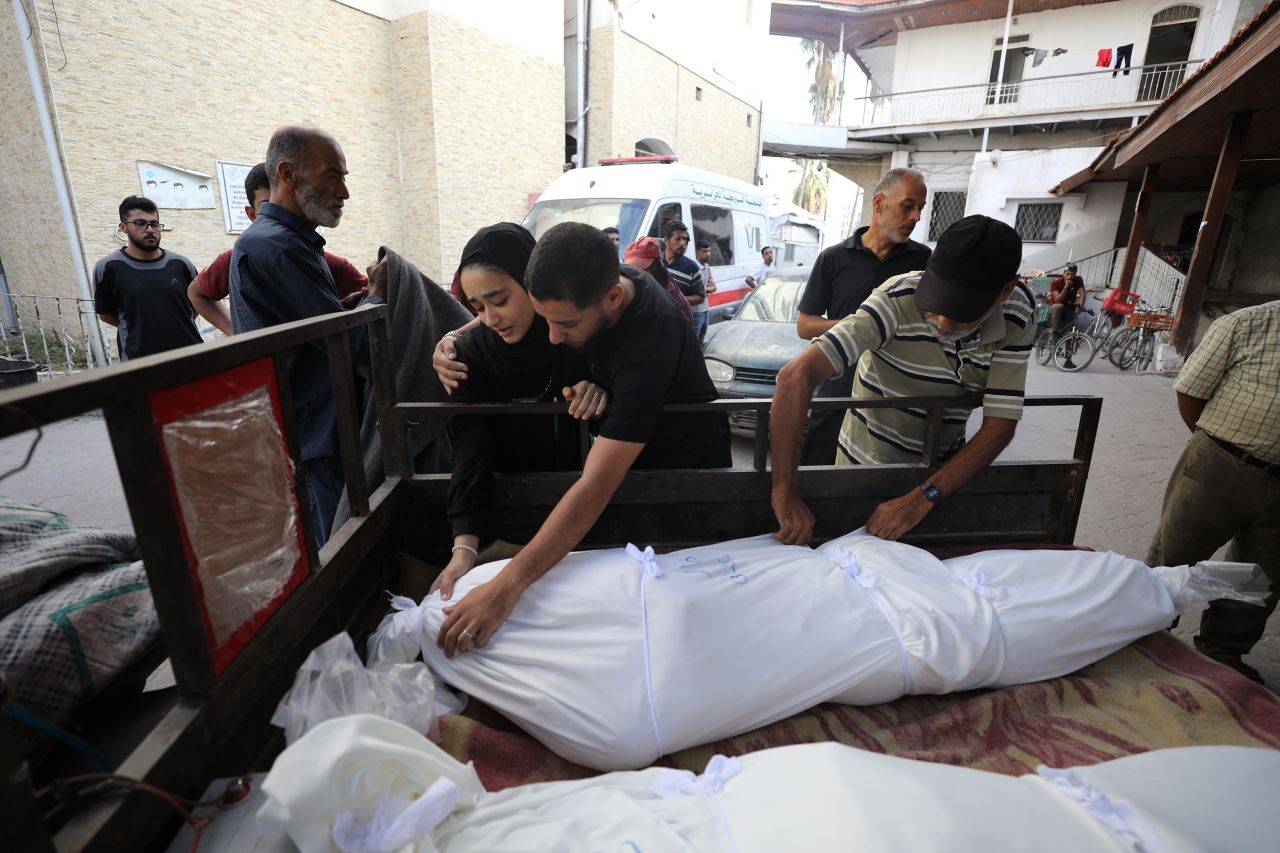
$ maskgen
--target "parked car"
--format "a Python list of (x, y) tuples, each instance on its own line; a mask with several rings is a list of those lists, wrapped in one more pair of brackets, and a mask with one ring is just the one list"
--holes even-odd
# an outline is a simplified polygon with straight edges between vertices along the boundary
[[(751, 292), (731, 319), (708, 328), (703, 350), (708, 373), (721, 398), (773, 397), (778, 372), (782, 366), (802, 352), (809, 343), (797, 335), (798, 304), (808, 275), (782, 274), (768, 279), (765, 284)], [(754, 434), (756, 416), (754, 412), (738, 412), (730, 416), (731, 430), (741, 434)]]

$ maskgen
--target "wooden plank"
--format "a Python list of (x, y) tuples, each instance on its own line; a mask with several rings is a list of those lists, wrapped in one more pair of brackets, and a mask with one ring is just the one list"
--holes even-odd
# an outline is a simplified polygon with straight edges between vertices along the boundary
[(1180, 352), (1184, 351), (1194, 334), (1199, 321), (1201, 308), (1211, 266), (1217, 249), (1223, 221), (1252, 117), (1251, 112), (1239, 112), (1233, 114), (1223, 142), (1206, 205), (1202, 225), (1198, 232), (1170, 342)]
[(1058, 532), (1056, 540), (1064, 544), (1074, 544), (1083, 502), (1084, 490), (1086, 486), (1091, 464), (1103, 402), (1103, 398), (1089, 398), (1081, 408), (1077, 427), (1076, 440), (1073, 452), (1074, 457), (1081, 467), (1077, 475), (1072, 480), (1070, 488), (1064, 498), (1064, 505), (1061, 513), (1062, 525)]
[[(273, 732), (268, 723), (282, 694), (292, 682), (298, 666), (310, 651), (338, 631), (360, 627), (370, 614), (360, 609), (378, 589), (370, 581), (369, 565), (380, 560), (389, 529), (406, 509), (408, 486), (402, 480), (385, 481), (371, 496), (370, 514), (344, 525), (340, 544), (320, 572), (308, 577), (253, 640), (250, 646), (232, 662), (205, 701), (186, 700), (172, 710), (119, 768), (118, 772), (185, 796), (199, 795), (212, 777), (245, 772)], [(167, 804), (156, 798), (135, 793), (123, 798), (98, 800), (73, 817), (57, 836), (58, 849), (103, 853), (146, 849), (173, 814)]]
[(331, 380), (335, 402), (337, 429), (347, 497), (351, 515), (360, 516), (369, 514), (368, 485), (365, 480), (362, 448), (358, 433), (359, 413), (353, 377), (350, 343), (346, 332), (326, 338)]
[(104, 414), (126, 500), (144, 564), (164, 642), (180, 692), (185, 696), (206, 694), (216, 681), (209, 638), (204, 628), (203, 609), (195, 588), (182, 537), (178, 510), (170, 494), (159, 437), (144, 392), (138, 391), (104, 408)]
[(409, 454), (406, 429), (402, 406), (397, 404), (397, 392), (393, 375), (394, 355), (390, 339), (389, 323), (385, 315), (369, 326), (369, 340), (375, 402), (382, 452), (384, 472), (387, 477), (408, 478), (412, 473), (412, 461)]
[(155, 391), (176, 386), (266, 357), (302, 344), (322, 346), (319, 341), (324, 336), (377, 321), (385, 316), (385, 306), (371, 305), (352, 310), (294, 322), (128, 361), (111, 367), (89, 371), (53, 382), (36, 384), (0, 393), (0, 437), (31, 429), (31, 421), (47, 424), (99, 409), (135, 394), (139, 388)]
[(1117, 290), (1124, 292), (1130, 291), (1137, 262), (1142, 246), (1153, 195), (1156, 190), (1159, 172), (1159, 164), (1151, 164), (1145, 167), (1143, 178), (1136, 202), (1134, 215), (1130, 230), (1125, 258)]

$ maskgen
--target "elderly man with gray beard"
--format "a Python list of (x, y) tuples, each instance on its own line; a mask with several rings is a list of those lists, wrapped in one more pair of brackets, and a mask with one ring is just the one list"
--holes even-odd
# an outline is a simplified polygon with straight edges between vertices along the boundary
[[(979, 431), (965, 443), (969, 406), (944, 407), (938, 442), (944, 464), (915, 489), (879, 505), (866, 522), (870, 534), (895, 540), (921, 522), (931, 509), (985, 469), (1011, 441), (1022, 412), (1028, 357), (1034, 335), (1032, 293), (1016, 278), (1021, 259), (1021, 240), (1008, 224), (977, 214), (958, 221), (943, 233), (924, 271), (892, 277), (873, 292), (858, 309), (815, 338), (812, 345), (779, 372), (770, 421), (773, 464), (773, 504), (781, 529), (775, 536), (788, 544), (807, 544), (815, 521), (797, 491), (797, 467), (805, 411), (819, 382), (855, 370), (852, 396), (867, 399), (981, 394), (984, 418)], [(839, 439), (837, 464), (920, 463), (924, 451), (927, 421), (923, 409), (853, 409), (846, 414)]]
[[(332, 275), (322, 253), (325, 241), (315, 227), (337, 227), (348, 197), (346, 159), (336, 139), (320, 129), (290, 126), (277, 129), (269, 143), (265, 163), (271, 190), (270, 200), (261, 205), (258, 217), (236, 242), (230, 264), (231, 323), (236, 334), (341, 311)], [(318, 340), (287, 355), (290, 392), (299, 437), (304, 479), (311, 506), (313, 536), (318, 547), (327, 541), (338, 502), (345, 485), (337, 436), (336, 411), (325, 344)], [(384, 302), (386, 282), (374, 269), (363, 304)], [(356, 364), (367, 359), (367, 341), (361, 328), (349, 336)]]

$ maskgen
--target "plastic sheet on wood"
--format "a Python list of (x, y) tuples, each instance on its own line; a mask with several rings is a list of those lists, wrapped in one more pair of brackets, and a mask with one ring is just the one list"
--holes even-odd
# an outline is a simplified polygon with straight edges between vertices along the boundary
[(284, 591), (301, 556), (294, 496), (292, 463), (281, 437), (269, 388), (262, 387), (162, 426), (162, 436), (215, 647), (223, 647), (237, 631)]

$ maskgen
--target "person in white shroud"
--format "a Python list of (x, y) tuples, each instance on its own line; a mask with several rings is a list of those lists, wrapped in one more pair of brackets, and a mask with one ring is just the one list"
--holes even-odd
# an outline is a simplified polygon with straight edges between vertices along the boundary
[[(1262, 600), (1244, 586), (1264, 587), (1261, 573), (1254, 565), (1217, 563), (1153, 568), (1117, 554), (1077, 551), (990, 551), (943, 562), (922, 549), (870, 536), (860, 529), (817, 548), (784, 545), (769, 535), (659, 554), (635, 547), (569, 554), (526, 591), (491, 644), (448, 659), (434, 641), (447, 604), (433, 594), (416, 606), (403, 598), (370, 639), (368, 661), (413, 661), (420, 653), (439, 679), (500, 711), (561, 756), (601, 771), (643, 767), (665, 754), (739, 734), (828, 701), (869, 706), (910, 694), (936, 694), (1037, 681), (1074, 672), (1149, 633), (1168, 627), (1177, 615), (1214, 599)], [(460, 594), (494, 576), (505, 564), (501, 561), (478, 567), (456, 582)]]

